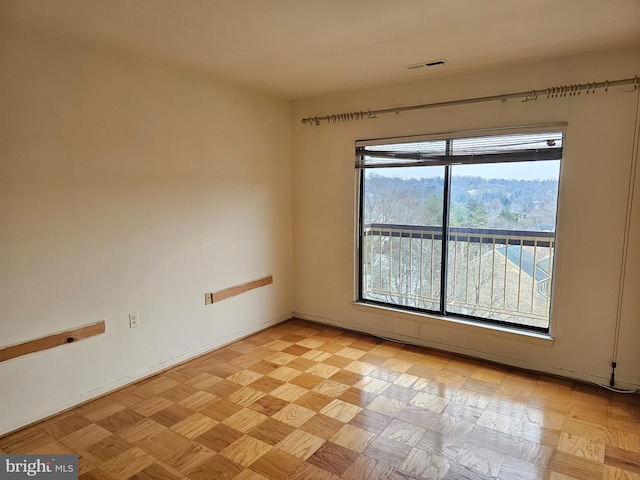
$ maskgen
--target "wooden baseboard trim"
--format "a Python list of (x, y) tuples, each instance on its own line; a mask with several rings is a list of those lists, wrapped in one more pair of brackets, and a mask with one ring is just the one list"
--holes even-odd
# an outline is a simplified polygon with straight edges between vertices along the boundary
[(273, 283), (273, 277), (270, 275), (265, 277), (249, 282), (238, 285), (216, 292), (212, 294), (212, 303), (218, 302), (225, 299), (235, 296), (253, 289), (261, 287)]
[(96, 323), (61, 332), (22, 343), (0, 348), (0, 362), (2, 362), (33, 353), (82, 340), (100, 334), (105, 333), (105, 322), (101, 321)]

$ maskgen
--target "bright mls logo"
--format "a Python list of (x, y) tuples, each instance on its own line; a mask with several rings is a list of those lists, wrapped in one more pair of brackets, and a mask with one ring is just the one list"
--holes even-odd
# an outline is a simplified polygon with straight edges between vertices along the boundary
[(0, 455), (0, 480), (36, 479), (59, 480), (78, 480), (78, 455)]

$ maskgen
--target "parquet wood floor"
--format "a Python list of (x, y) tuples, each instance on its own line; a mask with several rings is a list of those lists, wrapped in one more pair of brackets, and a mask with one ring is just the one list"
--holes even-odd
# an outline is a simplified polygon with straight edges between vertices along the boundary
[(0, 439), (0, 453), (78, 453), (81, 480), (204, 480), (221, 479), (248, 480), (463, 479), (640, 480), (640, 396), (615, 394), (595, 387), (417, 347), (404, 345), (293, 319), (167, 371)]

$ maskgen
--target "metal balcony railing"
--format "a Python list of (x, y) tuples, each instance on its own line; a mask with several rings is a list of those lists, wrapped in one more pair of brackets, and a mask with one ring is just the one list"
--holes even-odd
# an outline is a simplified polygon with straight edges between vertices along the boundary
[[(446, 276), (446, 312), (536, 327), (548, 328), (549, 323), (550, 294), (555, 236), (554, 232), (503, 230), (452, 227), (449, 231)], [(441, 311), (443, 227), (388, 224), (366, 224), (363, 230), (362, 255), (362, 296), (366, 299), (433, 311)]]

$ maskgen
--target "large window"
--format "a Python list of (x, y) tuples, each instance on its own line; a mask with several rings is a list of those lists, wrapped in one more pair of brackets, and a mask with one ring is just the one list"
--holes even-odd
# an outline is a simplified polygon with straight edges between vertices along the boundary
[(562, 157), (563, 131), (557, 125), (553, 128), (522, 129), (512, 132), (455, 135), (396, 141), (358, 142), (356, 166), (360, 173), (359, 272), (359, 301), (472, 319), (545, 332), (549, 332), (560, 162)]

